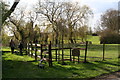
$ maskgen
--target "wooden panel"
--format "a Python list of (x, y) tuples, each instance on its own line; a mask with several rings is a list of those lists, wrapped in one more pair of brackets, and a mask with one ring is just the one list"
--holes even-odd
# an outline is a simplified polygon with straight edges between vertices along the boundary
[(72, 56), (80, 56), (80, 50), (78, 49), (73, 49), (72, 52)]

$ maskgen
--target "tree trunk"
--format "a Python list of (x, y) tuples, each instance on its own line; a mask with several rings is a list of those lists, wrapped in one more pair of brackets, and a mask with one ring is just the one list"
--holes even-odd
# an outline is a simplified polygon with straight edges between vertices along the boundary
[(58, 32), (54, 32), (56, 33), (55, 40), (56, 46), (58, 43)]
[(72, 38), (72, 34), (74, 33), (70, 32), (70, 36), (69, 37), (70, 43), (74, 43), (73, 39)]

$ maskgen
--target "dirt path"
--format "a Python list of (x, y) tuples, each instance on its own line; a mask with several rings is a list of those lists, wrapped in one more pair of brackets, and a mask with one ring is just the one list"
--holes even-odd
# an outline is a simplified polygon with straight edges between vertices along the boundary
[(120, 80), (120, 71), (116, 71), (118, 72), (112, 72), (114, 73), (107, 74), (97, 77), (93, 79), (89, 79), (92, 80)]

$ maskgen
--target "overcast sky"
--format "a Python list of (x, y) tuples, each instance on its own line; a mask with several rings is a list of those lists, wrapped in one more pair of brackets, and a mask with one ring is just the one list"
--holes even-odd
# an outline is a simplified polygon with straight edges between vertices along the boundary
[[(106, 10), (111, 8), (114, 9), (118, 9), (118, 4), (119, 0), (53, 0), (56, 1), (60, 1), (60, 2), (64, 1), (79, 2), (80, 2), (81, 5), (84, 5), (85, 4), (89, 6), (92, 10), (94, 14), (94, 18), (90, 21), (90, 25), (92, 28), (96, 27), (96, 21), (100, 19), (100, 15), (104, 13)], [(18, 7), (22, 7), (20, 6), (24, 7), (24, 6), (28, 9), (37, 3), (38, 0), (20, 0), (20, 2), (18, 6)], [(14, 1), (15, 0), (4, 0), (2, 1), (10, 2), (10, 5), (12, 5)]]

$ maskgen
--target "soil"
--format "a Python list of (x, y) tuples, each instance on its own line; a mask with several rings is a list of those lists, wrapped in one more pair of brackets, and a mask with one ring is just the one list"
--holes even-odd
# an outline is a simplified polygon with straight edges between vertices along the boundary
[(120, 80), (120, 70), (109, 74), (106, 74), (96, 77), (92, 79), (89, 80)]

